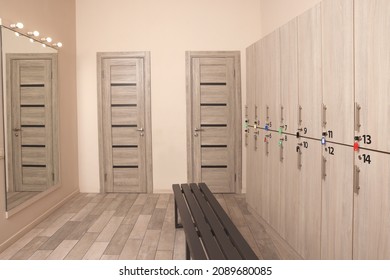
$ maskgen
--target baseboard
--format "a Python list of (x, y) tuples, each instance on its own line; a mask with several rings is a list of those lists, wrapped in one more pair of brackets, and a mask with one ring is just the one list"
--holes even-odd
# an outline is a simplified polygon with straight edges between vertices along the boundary
[(23, 228), (13, 235), (7, 240), (1, 244), (0, 245), (0, 253), (7, 249), (7, 248), (13, 244), (28, 232), (45, 219), (56, 210), (75, 196), (79, 193), (79, 190), (73, 192), (69, 195), (53, 206), (47, 210), (45, 212)]
[(300, 260), (304, 259), (287, 243), (287, 241), (282, 238), (277, 231), (272, 228), (260, 215), (258, 215), (254, 209), (248, 205), (247, 204), (248, 209), (258, 222), (262, 224), (274, 243), (275, 247), (279, 251), (280, 255), (284, 257), (284, 259), (289, 260)]

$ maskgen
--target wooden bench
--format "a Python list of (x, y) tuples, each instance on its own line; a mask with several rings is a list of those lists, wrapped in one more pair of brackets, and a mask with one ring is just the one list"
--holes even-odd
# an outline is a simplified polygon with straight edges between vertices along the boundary
[(214, 260), (221, 260), (225, 259), (236, 260), (253, 260), (258, 259), (256, 255), (233, 223), (223, 209), (205, 183), (198, 184), (174, 184), (173, 187), (175, 203), (175, 228), (184, 228), (186, 243), (186, 259), (205, 260), (209, 259)]

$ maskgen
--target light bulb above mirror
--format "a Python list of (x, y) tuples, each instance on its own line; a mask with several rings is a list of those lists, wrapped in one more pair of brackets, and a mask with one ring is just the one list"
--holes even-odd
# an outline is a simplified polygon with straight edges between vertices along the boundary
[(46, 38), (41, 38), (41, 41), (51, 43), (52, 42), (52, 38), (50, 37), (44, 37)]
[(58, 43), (54, 43), (52, 46), (59, 48), (60, 48), (64, 45), (60, 42), (56, 42)]
[(27, 35), (33, 36), (36, 37), (37, 37), (41, 34), (37, 31), (30, 31), (32, 32), (27, 32)]
[(24, 24), (20, 22), (16, 22), (18, 23), (10, 24), (10, 28), (13, 29), (23, 29), (24, 25)]

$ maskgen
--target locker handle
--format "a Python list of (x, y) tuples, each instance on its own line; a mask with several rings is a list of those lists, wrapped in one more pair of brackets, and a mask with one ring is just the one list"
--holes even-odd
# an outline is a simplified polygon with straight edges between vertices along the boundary
[(266, 105), (266, 117), (267, 123), (269, 120), (269, 107), (270, 106)]
[(357, 166), (355, 166), (354, 171), (354, 192), (357, 194), (359, 194), (360, 186), (360, 168)]
[(326, 118), (326, 112), (327, 108), (326, 105), (323, 104), (322, 107), (322, 119), (323, 123), (322, 123), (324, 128), (325, 128), (327, 123)]
[(324, 181), (327, 175), (326, 172), (326, 163), (327, 161), (325, 157), (323, 155), (322, 160), (322, 178)]
[(245, 133), (245, 146), (248, 146), (248, 133)]
[(280, 160), (282, 163), (284, 159), (283, 154), (283, 145), (278, 146), (280, 147)]
[(300, 147), (297, 147), (298, 156), (297, 159), (297, 165), (298, 169), (301, 169), (302, 165), (302, 153)]
[(245, 118), (248, 119), (248, 107), (249, 106), (245, 105)]
[(356, 101), (355, 106), (355, 131), (358, 132), (359, 132), (361, 126), (360, 119), (360, 115), (361, 107)]
[(299, 105), (298, 108), (298, 125), (299, 127), (302, 123), (302, 106)]
[(269, 143), (268, 140), (265, 144), (265, 153), (267, 157), (269, 154)]
[(255, 106), (255, 120), (259, 119), (258, 118), (258, 108), (256, 104)]
[(283, 115), (284, 115), (283, 112), (284, 108), (285, 107), (281, 106), (281, 120), (282, 124), (284, 120)]
[(257, 151), (257, 139), (258, 137), (256, 133), (254, 135), (254, 150)]

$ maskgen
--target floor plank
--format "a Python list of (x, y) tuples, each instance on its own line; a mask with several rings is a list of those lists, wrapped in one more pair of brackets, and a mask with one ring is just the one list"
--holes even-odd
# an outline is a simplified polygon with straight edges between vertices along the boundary
[(154, 260), (155, 258), (158, 243), (161, 232), (161, 230), (147, 230), (139, 251), (137, 258), (139, 260)]
[(87, 252), (83, 258), (83, 260), (98, 260), (102, 257), (103, 253), (108, 245), (108, 242), (94, 242)]
[(47, 258), (47, 260), (63, 260), (66, 256), (72, 249), (76, 244), (79, 241), (75, 240), (64, 240), (58, 245)]
[(88, 232), (81, 238), (68, 254), (65, 258), (67, 260), (82, 260), (85, 255), (95, 241), (98, 236), (98, 233), (90, 233)]

